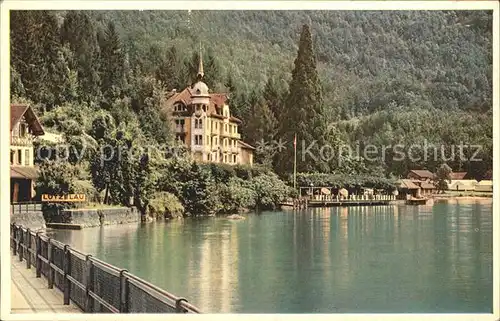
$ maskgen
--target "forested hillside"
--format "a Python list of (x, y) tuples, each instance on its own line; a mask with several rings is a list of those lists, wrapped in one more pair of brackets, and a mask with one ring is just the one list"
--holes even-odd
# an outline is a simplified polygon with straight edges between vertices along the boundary
[(348, 11), (247, 11), (153, 12), (136, 12), (115, 11), (95, 13), (96, 19), (114, 21), (123, 37), (131, 40), (131, 55), (148, 66), (158, 59), (154, 55), (163, 55), (170, 46), (175, 45), (179, 54), (188, 55), (201, 44), (213, 50), (219, 64), (218, 86), (223, 85), (228, 73), (235, 75), (235, 81), (244, 88), (251, 88), (255, 85), (263, 86), (267, 78), (271, 76), (288, 80), (296, 53), (300, 28), (303, 23), (310, 24), (326, 102), (333, 111), (338, 111), (344, 117), (368, 113), (385, 108), (393, 101), (399, 105), (418, 105), (422, 108), (434, 107), (439, 109), (484, 110), (491, 108), (492, 44), (491, 36), (492, 18), (491, 13), (472, 11), (382, 11), (378, 12)]
[[(94, 11), (90, 12), (61, 12), (15, 13), (11, 18), (12, 93), (15, 99), (29, 99), (45, 112), (43, 119), (56, 130), (88, 133), (93, 124), (88, 115), (97, 110), (110, 114), (117, 126), (135, 126), (144, 138), (160, 143), (169, 142), (171, 137), (158, 110), (168, 90), (184, 88), (192, 82), (197, 67), (199, 47), (203, 48), (206, 82), (213, 90), (230, 92), (233, 112), (244, 120), (243, 137), (252, 144), (290, 134), (298, 124), (282, 124), (287, 112), (294, 108), (288, 89), (297, 54), (302, 24), (309, 25), (321, 93), (316, 103), (332, 135), (327, 142), (335, 145), (363, 143), (391, 144), (398, 143), (407, 145), (427, 139), (430, 143), (444, 145), (449, 149), (459, 142), (484, 145), (480, 155), (484, 161), (472, 164), (455, 160), (446, 161), (455, 170), (469, 170), (479, 177), (492, 168), (492, 14), (485, 11), (313, 11)], [(394, 162), (385, 159), (370, 163), (350, 158), (342, 167), (333, 165), (303, 169), (342, 172), (360, 171), (385, 176), (406, 174), (407, 169), (425, 167), (434, 170), (440, 161), (412, 161)], [(279, 168), (278, 160), (265, 151), (257, 155), (257, 161)], [(70, 115), (83, 119), (76, 127), (69, 125)], [(281, 172), (291, 172), (288, 164)]]

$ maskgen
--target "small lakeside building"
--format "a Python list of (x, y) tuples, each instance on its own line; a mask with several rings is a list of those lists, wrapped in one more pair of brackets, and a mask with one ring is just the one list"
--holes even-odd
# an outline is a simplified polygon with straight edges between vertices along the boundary
[(38, 175), (34, 162), (34, 148), (33, 143), (35, 138), (45, 134), (43, 127), (31, 106), (24, 104), (11, 104), (10, 109), (10, 129), (11, 133), (10, 140), (10, 189), (11, 203), (26, 202), (31, 201), (35, 194), (34, 188), (36, 179)]

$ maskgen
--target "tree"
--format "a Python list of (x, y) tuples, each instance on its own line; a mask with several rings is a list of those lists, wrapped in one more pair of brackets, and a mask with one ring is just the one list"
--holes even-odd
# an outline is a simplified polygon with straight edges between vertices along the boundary
[(149, 76), (145, 76), (136, 78), (131, 95), (131, 105), (132, 109), (137, 115), (142, 131), (146, 137), (161, 144), (167, 144), (173, 141), (173, 135), (170, 129), (170, 122), (168, 113), (165, 113), (162, 109), (165, 104), (166, 96), (166, 92), (162, 84), (153, 77)]
[(73, 58), (70, 64), (70, 68), (78, 71), (78, 81), (80, 85), (80, 98), (90, 105), (100, 102), (101, 96), (99, 70), (99, 47), (95, 25), (89, 16), (85, 11), (69, 11), (66, 15), (63, 23), (61, 27), (61, 44), (68, 45), (73, 53)]
[(263, 97), (266, 101), (266, 102), (273, 114), (275, 118), (280, 118), (283, 114), (283, 97), (285, 93), (282, 89), (278, 87), (274, 78), (275, 77), (269, 77), (264, 88), (263, 93)]
[[(321, 160), (320, 155), (320, 150), (323, 146), (325, 141), (323, 134), (326, 130), (327, 125), (327, 121), (322, 108), (324, 108), (322, 99), (321, 86), (316, 68), (316, 61), (313, 49), (311, 34), (308, 26), (304, 25), (302, 28), (297, 58), (295, 60), (295, 66), (292, 72), (292, 76), (282, 118), (280, 118), (281, 123), (280, 138), (288, 144), (286, 149), (278, 154), (278, 172), (283, 173), (292, 171), (294, 155), (292, 142), (296, 134), (298, 138), (297, 149), (300, 154), (297, 166), (297, 170), (301, 172), (308, 172), (318, 170), (327, 170), (325, 161)], [(301, 148), (309, 152), (301, 153)]]
[(106, 28), (99, 38), (101, 66), (101, 89), (103, 96), (103, 103), (108, 109), (115, 100), (121, 97), (125, 88), (125, 57), (120, 39), (113, 22), (109, 22), (106, 27)]
[(439, 191), (444, 192), (444, 190), (448, 189), (448, 185), (451, 181), (451, 177), (452, 169), (446, 164), (442, 164), (438, 169), (436, 172), (437, 181), (436, 186), (437, 187)]
[(203, 62), (205, 74), (203, 81), (207, 84), (208, 88), (215, 90), (220, 87), (221, 78), (221, 74), (219, 64), (217, 60), (216, 56), (211, 47), (209, 47), (204, 57)]
[[(219, 64), (212, 49), (210, 47), (203, 55), (204, 78), (203, 80), (211, 90), (213, 90), (218, 87), (221, 78)], [(200, 54), (198, 51), (194, 51), (191, 57), (184, 60), (186, 80), (191, 84), (193, 84), (196, 82), (200, 59)]]
[(187, 177), (182, 185), (181, 200), (187, 213), (191, 216), (214, 214), (218, 212), (220, 206), (216, 191), (216, 187), (210, 174), (209, 169), (201, 167), (197, 164), (193, 163)]
[(77, 86), (75, 79), (76, 73), (68, 64), (71, 56), (67, 50), (60, 45), (59, 38), (59, 29), (56, 17), (52, 11), (12, 11), (10, 20), (11, 50), (11, 75), (13, 82), (12, 95), (22, 95), (34, 102), (43, 104), (46, 109), (50, 110), (54, 106), (74, 99), (76, 95), (75, 90)]
[(179, 55), (175, 46), (172, 46), (167, 52), (164, 59), (160, 65), (157, 69), (155, 73), (157, 79), (161, 81), (167, 90), (176, 89), (180, 90), (189, 84), (184, 79), (185, 69), (184, 71), (185, 66), (181, 62)]
[(245, 131), (245, 136), (249, 143), (258, 146), (255, 157), (256, 162), (270, 166), (272, 166), (272, 161), (276, 152), (275, 148), (275, 136), (277, 132), (277, 121), (267, 103), (265, 99), (262, 96), (252, 107), (249, 117), (247, 117), (247, 125)]

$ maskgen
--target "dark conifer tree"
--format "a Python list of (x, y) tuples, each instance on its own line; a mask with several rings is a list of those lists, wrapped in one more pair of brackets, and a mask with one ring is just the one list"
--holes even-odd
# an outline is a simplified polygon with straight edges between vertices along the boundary
[(294, 134), (297, 134), (297, 172), (327, 171), (326, 163), (320, 153), (320, 148), (324, 146), (325, 141), (324, 134), (326, 130), (327, 123), (324, 117), (321, 86), (318, 75), (310, 30), (308, 25), (304, 25), (302, 29), (297, 57), (294, 63), (295, 67), (292, 72), (292, 79), (290, 83), (288, 96), (285, 101), (284, 110), (280, 119), (281, 123), (280, 138), (287, 143), (287, 148), (281, 151), (277, 157), (278, 171), (283, 174), (293, 171), (294, 152), (293, 147)]
[(100, 103), (101, 97), (99, 70), (99, 45), (97, 39), (97, 35), (94, 22), (89, 17), (87, 13), (83, 11), (69, 11), (65, 17), (64, 21), (61, 28), (61, 40), (63, 45), (67, 44), (73, 53), (73, 60), (70, 64), (70, 67), (78, 71), (78, 78), (80, 86), (80, 96), (82, 100), (90, 104)]
[(101, 69), (101, 89), (103, 96), (103, 104), (109, 108), (117, 98), (121, 97), (125, 88), (124, 79), (125, 81), (125, 57), (120, 39), (116, 30), (114, 23), (109, 22), (104, 31), (99, 38), (100, 47)]
[(246, 119), (245, 134), (245, 139), (251, 144), (257, 147), (255, 158), (256, 162), (268, 165), (272, 165), (272, 160), (274, 156), (274, 152), (273, 148), (275, 136), (277, 132), (277, 121), (273, 113), (269, 107), (266, 100), (262, 97), (257, 99), (256, 103), (251, 106), (249, 114)]
[(12, 78), (16, 79), (16, 86), (13, 86), (13, 95), (22, 95), (36, 103), (41, 103), (47, 110), (72, 98), (67, 90), (75, 85), (71, 77), (72, 73), (67, 64), (68, 55), (63, 49), (59, 41), (59, 29), (56, 16), (51, 11), (12, 11), (10, 21)]

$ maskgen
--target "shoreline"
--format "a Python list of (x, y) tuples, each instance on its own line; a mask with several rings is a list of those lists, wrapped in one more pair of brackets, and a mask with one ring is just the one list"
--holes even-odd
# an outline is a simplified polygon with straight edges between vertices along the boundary
[(463, 196), (457, 195), (433, 195), (431, 198), (435, 200), (469, 200), (467, 199), (489, 200), (487, 199), (493, 200), (493, 195), (487, 195), (481, 194), (483, 195), (461, 195)]

